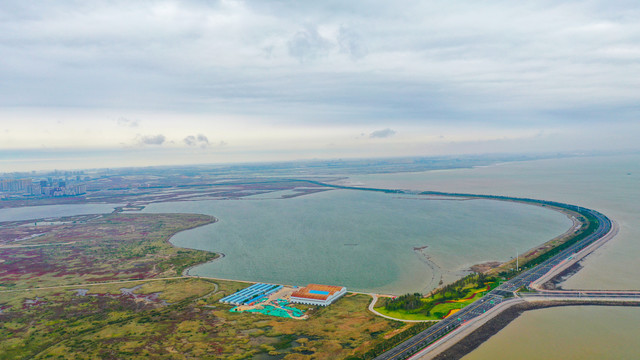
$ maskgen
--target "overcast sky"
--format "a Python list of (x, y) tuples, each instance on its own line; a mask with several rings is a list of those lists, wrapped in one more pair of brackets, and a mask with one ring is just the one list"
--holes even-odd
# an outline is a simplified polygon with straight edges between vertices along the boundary
[(105, 166), (360, 157), (539, 151), (619, 150), (640, 149), (640, 5), (635, 1), (392, 1), (35, 1), (0, 1), (0, 165), (4, 170), (31, 166), (34, 159), (69, 159), (80, 152), (85, 160), (98, 153)]

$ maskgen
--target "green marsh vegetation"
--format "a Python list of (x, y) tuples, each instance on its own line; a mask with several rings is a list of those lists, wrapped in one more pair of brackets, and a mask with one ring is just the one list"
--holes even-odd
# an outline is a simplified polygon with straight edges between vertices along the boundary
[(426, 297), (419, 293), (407, 294), (393, 298), (384, 299), (376, 310), (383, 314), (400, 319), (409, 320), (439, 320), (445, 317), (453, 311), (464, 307), (470, 304), (479, 298), (485, 293), (498, 285), (498, 279), (481, 273), (474, 273), (452, 283), (439, 288), (433, 291)]
[[(217, 302), (220, 298), (250, 285), (246, 283), (180, 276), (185, 268), (217, 258), (215, 253), (174, 247), (167, 240), (178, 231), (212, 223), (215, 219), (209, 216), (193, 214), (116, 214), (76, 217), (52, 225), (33, 227), (22, 222), (4, 223), (0, 230), (0, 241), (13, 241), (39, 232), (44, 235), (21, 241), (22, 247), (0, 247), (0, 313), (0, 359), (84, 359), (95, 358), (248, 359), (260, 354), (269, 354), (277, 358), (310, 359), (336, 359), (364, 353), (391, 335), (397, 335), (408, 329), (402, 323), (378, 317), (366, 309), (371, 299), (365, 295), (347, 295), (328, 308), (304, 308), (312, 317), (305, 321), (272, 317), (259, 314), (231, 313), (231, 307)], [(65, 245), (47, 246), (52, 243)]]

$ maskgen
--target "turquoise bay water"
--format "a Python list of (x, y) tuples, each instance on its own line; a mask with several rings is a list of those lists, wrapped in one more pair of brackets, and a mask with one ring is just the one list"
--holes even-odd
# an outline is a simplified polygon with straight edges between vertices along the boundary
[[(302, 285), (310, 282), (345, 285), (351, 290), (387, 293), (425, 292), (437, 286), (441, 276), (446, 283), (462, 276), (471, 265), (490, 260), (504, 260), (555, 237), (570, 228), (571, 222), (565, 215), (541, 207), (489, 200), (435, 200), (423, 197), (400, 197), (396, 195), (350, 190), (334, 190), (290, 199), (238, 200), (162, 203), (149, 205), (144, 212), (188, 212), (209, 214), (221, 219), (218, 223), (177, 234), (172, 239), (174, 245), (225, 253), (225, 258), (191, 269), (191, 274), (211, 277)], [(427, 246), (426, 252), (433, 263), (428, 263), (412, 248)]]

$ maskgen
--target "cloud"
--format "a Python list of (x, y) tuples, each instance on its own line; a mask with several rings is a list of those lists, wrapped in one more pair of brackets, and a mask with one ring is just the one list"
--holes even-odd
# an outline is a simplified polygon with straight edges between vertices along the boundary
[(189, 146), (195, 146), (196, 144), (196, 140), (195, 136), (191, 135), (188, 136), (183, 139), (183, 141), (184, 143)]
[[(339, 2), (237, 1), (134, 2), (117, 0), (91, 2), (55, 1), (35, 7), (23, 2), (0, 2), (0, 14), (10, 14), (11, 21), (0, 21), (1, 37), (0, 106), (63, 106), (146, 109), (199, 110), (246, 114), (250, 112), (311, 122), (328, 117), (339, 123), (393, 114), (405, 122), (467, 121), (481, 123), (485, 121), (557, 123), (540, 113), (547, 111), (568, 111), (588, 105), (602, 107), (604, 115), (594, 121), (637, 118), (638, 112), (609, 116), (624, 106), (632, 107), (640, 101), (640, 80), (627, 74), (638, 73), (640, 27), (636, 23), (640, 10), (630, 1), (550, 2), (422, 2), (400, 1), (392, 6), (383, 2), (349, 1), (348, 5)], [(562, 119), (580, 125), (585, 119), (576, 113)], [(309, 120), (298, 119), (301, 110)], [(247, 102), (261, 106), (246, 106)]]
[(159, 135), (148, 135), (142, 136), (138, 135), (137, 139), (139, 144), (142, 145), (161, 145), (166, 141), (166, 137), (161, 134), (157, 134)]
[(396, 134), (396, 131), (393, 130), (389, 128), (385, 128), (387, 129), (377, 130), (370, 133), (369, 138), (387, 138), (392, 136)]
[(209, 141), (207, 137), (206, 136), (202, 134), (198, 134), (197, 136), (191, 135), (188, 136), (183, 139), (183, 142), (188, 146), (199, 146), (203, 148), (208, 146), (209, 145)]
[(197, 137), (197, 141), (205, 144), (209, 144), (209, 140), (208, 139), (205, 135), (202, 134), (198, 134)]
[(138, 127), (139, 123), (139, 121), (137, 120), (128, 119), (124, 117), (119, 117), (116, 121), (119, 126), (128, 127)]
[(316, 27), (308, 26), (306, 28), (296, 32), (293, 37), (289, 40), (288, 45), (289, 54), (297, 59), (301, 62), (303, 62), (314, 59), (327, 54), (329, 49), (330, 49), (331, 43), (320, 35)]
[[(513, 132), (536, 129), (574, 128), (578, 137), (584, 129), (608, 129), (608, 124), (634, 124), (640, 116), (640, 77), (631, 75), (640, 73), (640, 9), (634, 1), (618, 0), (516, 2), (463, 0), (458, 2), (371, 1), (152, 1), (136, 2), (121, 0), (83, 2), (60, 0), (33, 6), (24, 1), (0, 1), (0, 31), (0, 109), (44, 109), (49, 107), (76, 109), (107, 113), (108, 126), (88, 126), (103, 133), (113, 127), (127, 134), (116, 141), (131, 142), (130, 128), (135, 128), (139, 121), (117, 116), (139, 114), (141, 133), (175, 134), (175, 124), (161, 121), (159, 114), (207, 114), (216, 117), (234, 116), (259, 119), (249, 129), (268, 121), (275, 132), (286, 134), (288, 129), (346, 126), (350, 130), (394, 126), (407, 136), (420, 135), (404, 129), (422, 128), (447, 134), (477, 126)], [(197, 125), (175, 139), (182, 146), (201, 146), (196, 131), (212, 134), (226, 126), (222, 124)], [(224, 135), (236, 145), (267, 135), (238, 131), (238, 136)], [(51, 130), (62, 139), (77, 128), (67, 125)], [(32, 134), (15, 132), (17, 141), (29, 141)], [(0, 148), (12, 138), (0, 138)], [(41, 129), (33, 119), (33, 130)], [(190, 132), (194, 138), (183, 140)]]
[(367, 55), (368, 50), (359, 33), (352, 29), (343, 25), (339, 28), (337, 39), (341, 52), (349, 54), (353, 59), (359, 59)]

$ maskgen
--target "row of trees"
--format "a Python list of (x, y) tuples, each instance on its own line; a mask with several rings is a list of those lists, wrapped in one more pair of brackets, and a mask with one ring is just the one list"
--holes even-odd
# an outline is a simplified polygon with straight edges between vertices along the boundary
[(489, 277), (482, 273), (473, 273), (462, 278), (450, 284), (441, 287), (431, 292), (431, 296), (435, 299), (435, 298), (439, 297), (445, 300), (449, 298), (461, 298), (464, 294), (464, 289), (470, 285), (475, 288), (483, 287), (489, 282), (493, 281), (493, 278)]
[[(563, 243), (536, 257), (527, 262), (524, 266), (520, 266), (522, 271), (533, 267), (556, 255), (567, 248), (584, 239), (595, 232), (599, 225), (598, 220), (594, 217), (587, 213), (582, 215), (578, 220), (583, 224), (587, 223), (587, 226), (582, 226), (579, 230), (575, 231), (571, 238), (567, 240)], [(502, 276), (508, 276), (510, 272), (505, 271), (498, 274)]]
[(424, 304), (421, 300), (423, 295), (419, 293), (412, 294), (407, 294), (399, 296), (393, 299), (388, 299), (385, 305), (385, 309), (390, 310), (413, 310), (421, 308)]

